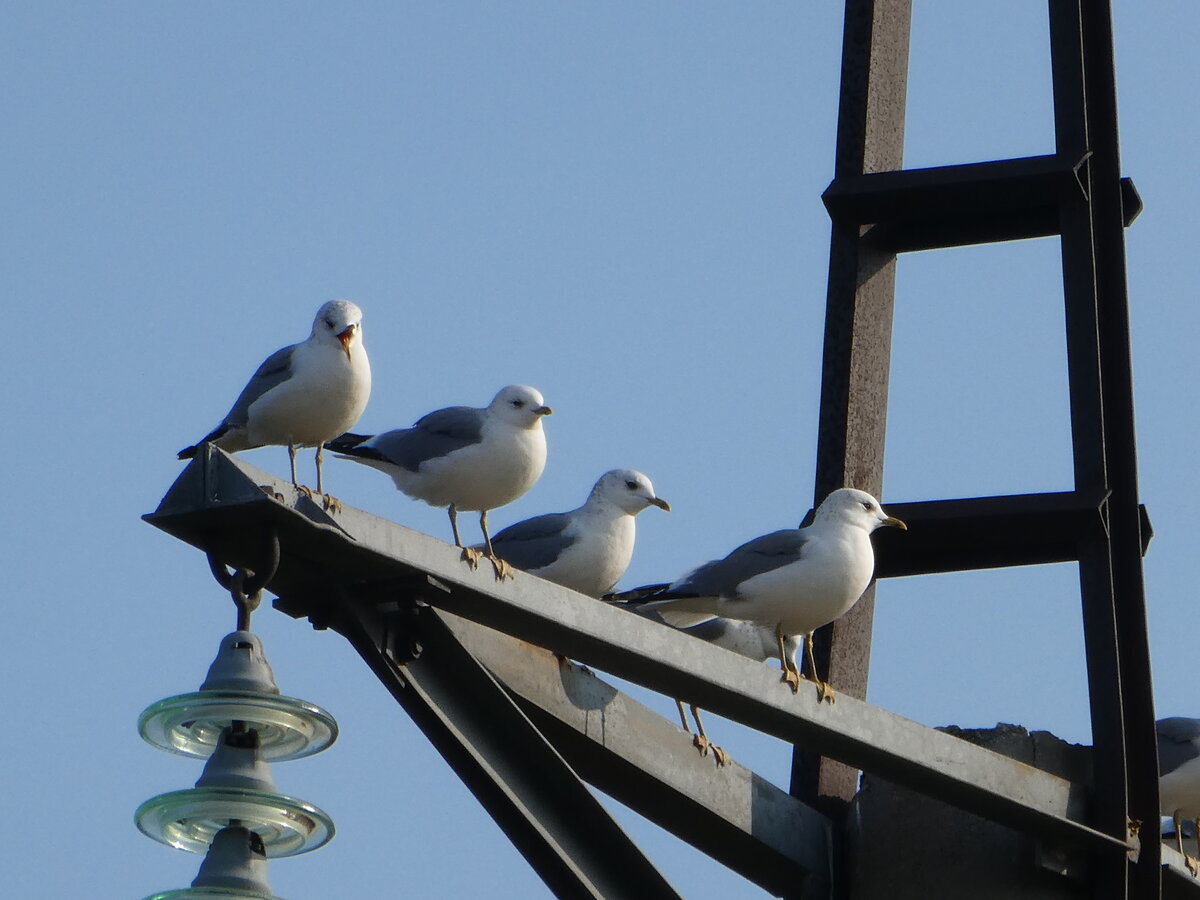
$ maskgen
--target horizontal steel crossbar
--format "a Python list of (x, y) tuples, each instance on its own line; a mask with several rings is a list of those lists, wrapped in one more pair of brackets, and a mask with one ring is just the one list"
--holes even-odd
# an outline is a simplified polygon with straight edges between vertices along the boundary
[[(909, 524), (909, 532), (890, 533), (886, 528), (873, 535), (876, 548), (876, 577), (887, 577), (1078, 561), (1082, 543), (1104, 538), (1107, 492), (1093, 491), (1024, 494), (908, 503), (887, 503), (887, 510)], [(1141, 508), (1144, 553), (1152, 534), (1145, 508)]]
[[(958, 165), (867, 173), (836, 178), (821, 196), (831, 217), (836, 223), (872, 226), (863, 239), (877, 249), (899, 252), (1049, 236), (1060, 233), (1059, 211), (1064, 200), (1086, 194), (1078, 172), (1086, 160), (1047, 155)], [(1141, 200), (1130, 178), (1121, 179), (1124, 225), (1129, 226), (1141, 210)]]

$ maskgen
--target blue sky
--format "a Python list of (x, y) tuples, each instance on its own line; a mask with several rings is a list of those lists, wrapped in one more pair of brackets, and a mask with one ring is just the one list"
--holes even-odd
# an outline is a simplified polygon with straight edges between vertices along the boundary
[[(0, 877), (15, 896), (139, 897), (190, 883), (200, 860), (145, 840), (131, 822), (142, 799), (192, 784), (200, 767), (146, 747), (134, 729), (143, 706), (197, 686), (233, 614), (198, 553), (142, 523), (181, 469), (173, 454), (211, 429), (263, 356), (306, 335), (317, 306), (344, 296), (362, 305), (376, 388), (359, 430), (395, 428), (438, 406), (485, 403), (504, 383), (536, 384), (552, 407), (546, 475), (524, 499), (492, 515), (494, 526), (579, 504), (600, 472), (623, 465), (644, 470), (675, 511), (640, 516), (640, 544), (624, 586), (669, 579), (759, 533), (796, 523), (811, 504), (829, 223), (818, 198), (831, 176), (842, 9), (838, 2), (753, 3), (49, 3), (6, 4), (0, 43), (3, 178), (0, 269), (16, 341), (2, 358), (9, 644), (0, 667), (10, 712), (6, 760)], [(884, 502), (1071, 488), (1058, 244), (1043, 240), (907, 256), (900, 260)], [(1191, 251), (1198, 186), (1186, 150), (1200, 143), (1193, 107), (1200, 25), (1173, 3), (1116, 4), (1123, 161), (1147, 207), (1127, 236), (1142, 492), (1156, 530), (1146, 566), (1158, 715), (1198, 713), (1192, 672), (1195, 602), (1194, 354), (1198, 255)], [(452, 896), (485, 885), (495, 898), (545, 896), (539, 881), (340, 638), (266, 610), (254, 619), (283, 692), (322, 704), (340, 720), (342, 739), (321, 757), (274, 767), (280, 789), (327, 809), (340, 832), (324, 851), (270, 865), (273, 890), (289, 900), (402, 889), (414, 897)], [(879, 587), (869, 700), (922, 723), (990, 726), (1001, 720), (1090, 741), (1075, 569), (1059, 566), (888, 581)], [(1053, 150), (1045, 3), (916, 1), (905, 165), (923, 166), (1045, 153)], [(686, 897), (759, 897), (759, 892), (634, 817), (621, 819)], [(400, 496), (378, 472), (331, 461), (327, 483), (346, 502), (446, 539), (446, 515)], [(709, 732), (740, 761), (785, 785), (791, 748), (714, 718)], [(287, 454), (274, 447), (247, 454), (250, 463), (283, 475)], [(671, 700), (642, 692), (645, 701), (673, 716)]]

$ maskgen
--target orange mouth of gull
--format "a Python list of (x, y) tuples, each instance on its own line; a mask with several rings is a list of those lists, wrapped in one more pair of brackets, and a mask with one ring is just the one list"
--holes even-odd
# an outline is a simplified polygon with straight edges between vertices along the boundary
[(350, 325), (342, 332), (337, 335), (338, 340), (342, 345), (348, 360), (351, 358), (351, 348), (350, 346), (354, 336), (356, 326)]

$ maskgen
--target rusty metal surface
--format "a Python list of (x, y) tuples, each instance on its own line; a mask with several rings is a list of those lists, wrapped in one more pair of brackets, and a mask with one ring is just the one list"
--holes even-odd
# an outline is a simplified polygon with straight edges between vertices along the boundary
[[(814, 506), (830, 491), (847, 485), (881, 496), (896, 258), (892, 252), (867, 245), (860, 238), (858, 225), (834, 222), (831, 239), (814, 496)], [(835, 180), (900, 168), (902, 161), (911, 0), (847, 0), (844, 23), (840, 97), (835, 154)], [(818, 631), (813, 641), (817, 665), (843, 693), (860, 699), (866, 696), (875, 593), (872, 587), (844, 617)], [(857, 789), (857, 772), (798, 747), (793, 756), (792, 792), (810, 801), (823, 796), (847, 802)]]
[[(1054, 234), (1061, 234), (1076, 490), (1062, 494), (888, 506), (899, 516), (919, 521), (901, 555), (886, 535), (878, 537), (878, 575), (908, 574), (1073, 560), (1079, 562), (1096, 762), (1095, 824), (1112, 836), (1124, 833), (1128, 819), (1154, 822), (1158, 809), (1153, 710), (1141, 560), (1150, 536), (1148, 518), (1138, 499), (1123, 232), (1142, 208), (1135, 187), (1120, 171), (1110, 3), (1079, 0), (1049, 0), (1056, 144), (1053, 155), (906, 171), (900, 168), (909, 5), (850, 0), (847, 9), (835, 178), (823, 196), (833, 222), (816, 496), (843, 484), (880, 489), (895, 252)], [(865, 687), (871, 611), (870, 595), (846, 619), (818, 636), (819, 655), (835, 659), (833, 681), (855, 693)], [(1099, 896), (1156, 896), (1160, 869), (1156, 842), (1132, 865), (1109, 859), (1093, 876)], [(853, 776), (809, 755), (796, 754), (793, 785), (803, 796), (846, 796)], [(1022, 539), (1004, 539), (1014, 526)]]

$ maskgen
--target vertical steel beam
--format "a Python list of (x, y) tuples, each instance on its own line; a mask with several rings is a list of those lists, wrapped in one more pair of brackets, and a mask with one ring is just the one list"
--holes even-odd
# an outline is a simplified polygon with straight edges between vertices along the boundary
[(1154, 839), (1159, 815), (1156, 733), (1141, 554), (1141, 517), (1139, 513), (1133, 388), (1126, 278), (1114, 53), (1110, 2), (1081, 2), (1089, 142), (1088, 187), (1091, 205), (1100, 354), (1103, 373), (1103, 420), (1107, 475), (1111, 492), (1108, 507), (1109, 549), (1115, 604), (1120, 683), (1125, 740), (1128, 817), (1151, 826), (1137, 863), (1130, 871), (1130, 897), (1157, 898), (1161, 887), (1161, 843)]
[[(1158, 822), (1157, 770), (1152, 690), (1141, 562), (1143, 540), (1138, 502), (1121, 185), (1110, 3), (1081, 0), (1053, 0), (1049, 3), (1057, 150), (1064, 157), (1083, 161), (1078, 170), (1082, 195), (1061, 208), (1061, 233), (1076, 491), (1106, 490), (1107, 536), (1086, 542), (1080, 549), (1080, 576), (1094, 747), (1094, 823), (1098, 829), (1117, 836), (1131, 817), (1146, 824)], [(1093, 874), (1097, 897), (1159, 897), (1160, 851), (1155, 826), (1142, 842), (1141, 856), (1135, 865), (1097, 861)]]
[[(1085, 164), (1078, 173), (1083, 190), (1075, 201), (1064, 203), (1060, 210), (1061, 248), (1075, 490), (1108, 492), (1103, 418), (1103, 382), (1099, 343), (1099, 312), (1096, 302), (1092, 221)], [(1124, 828), (1127, 808), (1125, 738), (1112, 575), (1107, 539), (1102, 536), (1084, 541), (1079, 549), (1079, 573), (1093, 744), (1093, 826), (1111, 835)], [(1084, 160), (1089, 151), (1084, 73), (1082, 25), (1078, 0), (1051, 0), (1049, 5), (1054, 107), (1057, 153), (1073, 160)], [(1126, 897), (1127, 863), (1118, 859), (1094, 860), (1090, 871), (1096, 898), (1122, 900)]]
[[(814, 500), (841, 486), (859, 487), (878, 496), (881, 492), (896, 259), (895, 254), (865, 245), (857, 226), (834, 222), (832, 228)], [(911, 0), (847, 0), (844, 25), (840, 99), (835, 162), (835, 179), (901, 168), (902, 159), (911, 8)], [(814, 643), (818, 667), (826, 671), (839, 692), (862, 699), (866, 694), (874, 603), (873, 586), (847, 615), (818, 632)], [(857, 790), (857, 772), (841, 763), (817, 757), (797, 747), (793, 757), (792, 793), (811, 802), (822, 796), (848, 801)]]

